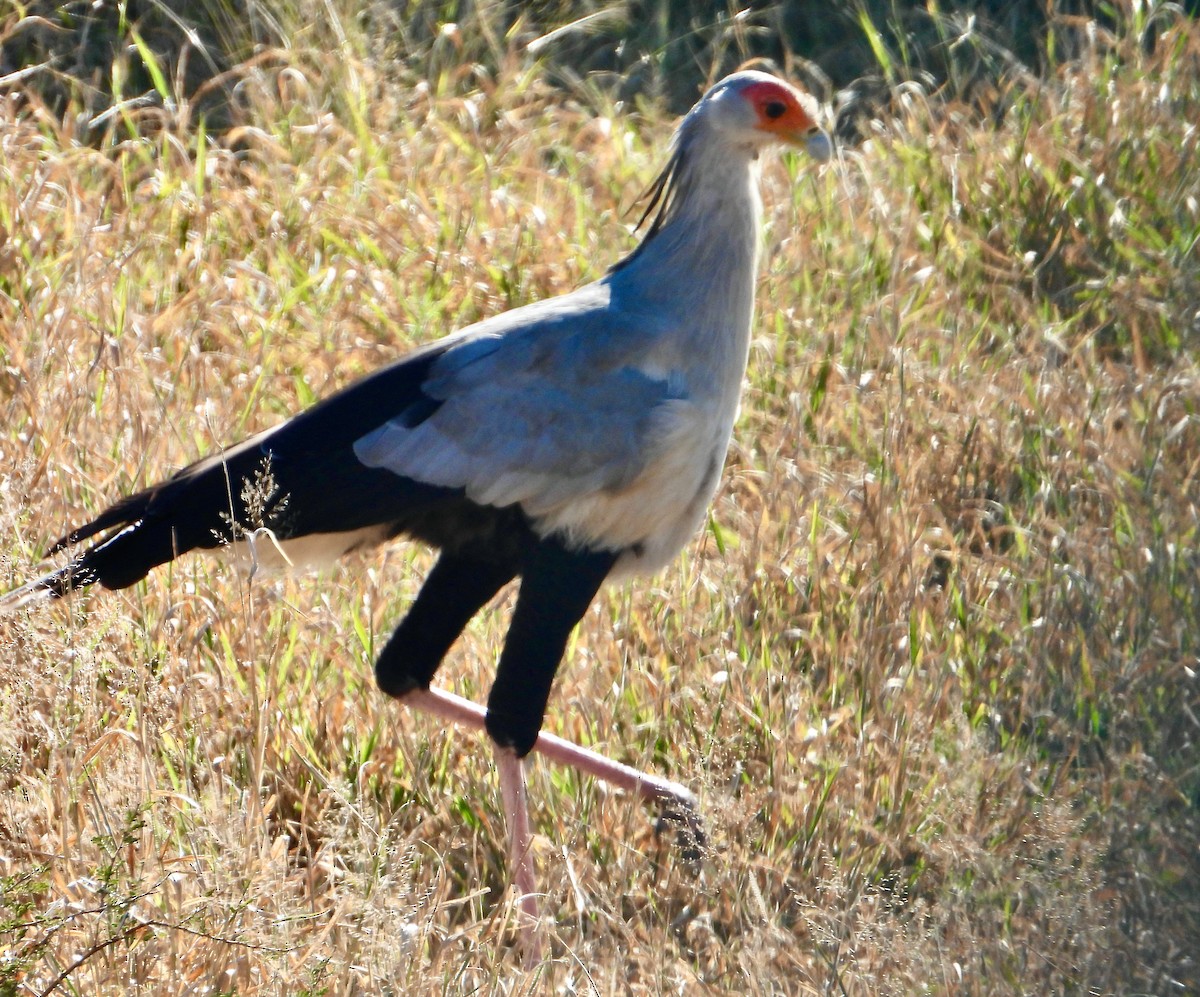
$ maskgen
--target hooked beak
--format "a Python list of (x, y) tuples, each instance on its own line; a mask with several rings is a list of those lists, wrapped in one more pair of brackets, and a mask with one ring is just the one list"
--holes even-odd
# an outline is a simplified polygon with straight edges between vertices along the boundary
[(804, 138), (801, 143), (812, 158), (819, 162), (826, 162), (831, 159), (833, 151), (832, 142), (828, 134), (819, 128)]

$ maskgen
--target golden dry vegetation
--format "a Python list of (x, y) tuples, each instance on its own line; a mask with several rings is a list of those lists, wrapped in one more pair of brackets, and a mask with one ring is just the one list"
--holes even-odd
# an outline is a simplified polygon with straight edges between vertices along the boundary
[[(0, 994), (1177, 994), (1200, 991), (1200, 621), (1200, 257), (1200, 30), (1164, 16), (1153, 40), (1068, 25), (1054, 74), (1008, 82), (993, 116), (904, 87), (890, 119), (828, 167), (774, 155), (763, 165), (768, 222), (758, 324), (742, 418), (710, 529), (656, 580), (607, 591), (585, 619), (558, 679), (547, 728), (682, 780), (700, 791), (711, 841), (700, 870), (689, 868), (643, 806), (539, 763), (530, 775), (551, 948), (535, 971), (522, 968), (503, 891), (505, 832), (485, 741), (411, 715), (372, 688), (371, 656), (418, 587), (428, 556), (401, 544), (320, 575), (250, 580), (223, 562), (188, 557), (124, 593), (92, 592), (0, 623)], [(368, 62), (296, 48), (242, 69), (250, 123), (216, 142), (182, 107), (120, 122), (98, 146), (32, 104), (8, 100), (0, 113), (0, 489), (5, 587), (31, 577), (44, 544), (125, 492), (282, 417), (409, 348), (477, 318), (591, 279), (632, 245), (627, 210), (662, 160), (671, 123), (662, 113), (570, 99), (517, 59), (499, 76), (424, 88), (399, 85)], [(508, 614), (504, 597), (460, 641), (440, 680), (468, 696), (485, 694)]]

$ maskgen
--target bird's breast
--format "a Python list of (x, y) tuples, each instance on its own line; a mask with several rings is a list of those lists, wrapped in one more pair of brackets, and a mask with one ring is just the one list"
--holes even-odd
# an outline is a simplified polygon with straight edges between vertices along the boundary
[(535, 517), (535, 528), (541, 534), (562, 533), (574, 545), (624, 551), (610, 577), (655, 572), (667, 564), (698, 530), (718, 484), (732, 429), (732, 416), (713, 406), (678, 398), (663, 404), (657, 414), (646, 461), (637, 475), (619, 488), (602, 489)]

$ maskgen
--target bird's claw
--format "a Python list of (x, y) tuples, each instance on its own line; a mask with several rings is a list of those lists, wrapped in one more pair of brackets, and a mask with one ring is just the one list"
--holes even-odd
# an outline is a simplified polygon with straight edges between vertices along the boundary
[(708, 844), (703, 819), (693, 799), (673, 798), (661, 800), (659, 815), (655, 828), (656, 835), (661, 835), (669, 827), (674, 829), (680, 857), (693, 873), (698, 873)]

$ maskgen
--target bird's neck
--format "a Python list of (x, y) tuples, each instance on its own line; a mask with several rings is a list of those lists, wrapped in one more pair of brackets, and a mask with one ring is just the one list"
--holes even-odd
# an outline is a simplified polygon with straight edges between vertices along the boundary
[(681, 135), (679, 147), (679, 162), (670, 186), (670, 197), (659, 221), (636, 251), (610, 274), (614, 295), (655, 310), (657, 320), (687, 328), (686, 348), (740, 380), (745, 367), (752, 318), (762, 216), (756, 157), (750, 149), (734, 148), (710, 135)]

